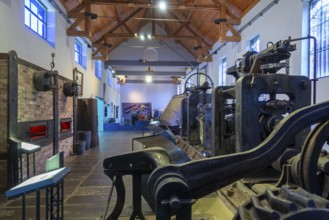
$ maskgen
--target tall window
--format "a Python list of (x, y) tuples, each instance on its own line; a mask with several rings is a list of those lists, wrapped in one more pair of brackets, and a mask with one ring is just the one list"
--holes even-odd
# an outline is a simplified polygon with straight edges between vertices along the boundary
[(250, 40), (250, 51), (254, 51), (259, 52), (260, 47), (259, 43), (260, 45), (260, 37), (259, 35)]
[(25, 0), (25, 25), (31, 29), (33, 31), (42, 37), (42, 38), (47, 39), (47, 26), (46, 28), (47, 20), (47, 10), (39, 1), (35, 0)]
[(82, 65), (82, 44), (77, 40), (75, 40), (75, 61), (81, 65)]
[[(329, 76), (329, 0), (312, 0), (310, 7), (310, 35), (316, 37), (317, 41), (317, 49), (316, 53), (317, 57), (317, 61), (316, 65), (317, 69), (317, 77), (324, 77)], [(310, 67), (311, 79), (313, 76), (314, 65), (313, 60), (314, 58), (313, 41), (311, 45)]]
[(227, 65), (227, 61), (226, 57), (222, 59), (221, 62), (219, 74), (219, 85), (223, 86), (226, 85), (226, 77)]
[(100, 79), (102, 78), (102, 61), (98, 60), (95, 60), (95, 76)]

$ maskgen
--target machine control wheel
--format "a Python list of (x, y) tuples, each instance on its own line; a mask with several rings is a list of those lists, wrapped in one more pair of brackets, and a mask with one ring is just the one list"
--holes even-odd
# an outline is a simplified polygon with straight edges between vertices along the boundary
[[(197, 73), (199, 72), (192, 74), (186, 79), (184, 86), (184, 93), (198, 93), (202, 92), (206, 94), (207, 90), (212, 89), (214, 88), (214, 84), (211, 78), (207, 75), (203, 73)], [(201, 85), (200, 81), (201, 77), (204, 77), (205, 79), (203, 83)], [(192, 83), (193, 82), (195, 83)]]

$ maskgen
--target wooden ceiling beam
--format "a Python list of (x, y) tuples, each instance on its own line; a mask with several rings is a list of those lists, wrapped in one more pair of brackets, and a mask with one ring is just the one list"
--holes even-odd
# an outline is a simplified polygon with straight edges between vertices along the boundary
[(105, 34), (103, 38), (104, 43), (98, 44), (93, 44), (93, 48), (95, 48), (95, 52), (94, 50), (92, 54), (92, 59), (95, 60), (104, 60), (104, 61), (108, 60), (109, 48), (112, 46), (108, 43), (107, 36), (109, 34)]
[[(70, 27), (66, 30), (67, 36), (75, 36), (86, 37), (90, 38), (91, 36), (91, 15), (87, 15), (91, 13), (91, 7), (90, 0), (85, 0), (82, 2), (69, 12), (68, 15), (69, 18), (76, 18), (76, 19)], [(83, 30), (77, 30), (77, 28), (83, 21), (84, 23)], [(85, 10), (82, 12), (80, 11)]]
[[(219, 39), (221, 42), (225, 42), (230, 41), (237, 42), (241, 41), (241, 37), (239, 33), (237, 32), (233, 26), (224, 19), (223, 21), (219, 23)], [(223, 6), (221, 9), (221, 17), (225, 18), (227, 16), (226, 12), (227, 12), (226, 8)], [(228, 36), (227, 33), (230, 31), (232, 35)]]
[(82, 8), (83, 10), (85, 6), (85, 2), (83, 0), (82, 2), (73, 7), (72, 9), (68, 10), (68, 17), (70, 13), (78, 12), (82, 10)]
[[(137, 26), (136, 32), (139, 32), (140, 31), (142, 27), (146, 25), (148, 21), (144, 20), (141, 20)], [(142, 17), (144, 17), (148, 14), (149, 10), (150, 9), (145, 9), (144, 13), (143, 13)]]
[[(152, 20), (152, 34), (153, 36), (156, 35), (155, 30), (155, 22), (156, 21)], [(151, 11), (151, 15), (153, 15), (150, 17), (153, 17), (154, 11), (154, 9), (149, 10)]]
[(153, 75), (154, 76), (185, 76), (186, 72), (180, 71), (174, 71), (176, 72), (170, 71), (133, 71), (117, 70), (118, 73), (114, 75), (121, 75), (134, 76), (138, 76), (142, 75), (143, 76), (148, 73)]
[[(205, 39), (203, 35), (198, 32), (192, 29), (194, 28), (189, 24), (185, 24), (184, 22), (180, 21), (179, 21), (183, 26), (195, 36), (200, 38), (204, 44), (208, 47), (211, 47), (212, 45), (212, 43), (208, 42), (209, 41)], [(168, 11), (169, 14), (176, 19), (180, 20), (178, 16), (173, 12), (172, 11)]]
[[(166, 35), (156, 35), (152, 36), (152, 39), (172, 39), (176, 40), (177, 39), (181, 39), (196, 40), (196, 37), (194, 36), (189, 36), (181, 35), (183, 36), (177, 35), (173, 35), (170, 34)], [(135, 36), (134, 34), (124, 33), (112, 33), (108, 35), (108, 38), (135, 38)]]
[(141, 11), (144, 9), (142, 8), (138, 8), (129, 11), (127, 16), (123, 19), (117, 22), (117, 24), (113, 26), (114, 23), (112, 23), (98, 32), (93, 35), (92, 39), (91, 39), (93, 43), (98, 43), (98, 42), (104, 35), (104, 34), (108, 33), (112, 33), (113, 32), (118, 28), (124, 24), (133, 17)]
[[(178, 10), (189, 10), (208, 11), (216, 11), (220, 10), (220, 7), (213, 4), (201, 4), (187, 3), (184, 3), (180, 4), (170, 4), (166, 6), (169, 10), (173, 9)], [(123, 7), (140, 8), (144, 8), (142, 9), (149, 8), (158, 8), (157, 4), (144, 3), (128, 3), (130, 2), (125, 3), (119, 0), (110, 0), (112, 1), (106, 0), (91, 0), (91, 4), (106, 5), (108, 5), (118, 7)]]
[(69, 0), (64, 4), (67, 11), (71, 11), (73, 9), (78, 5), (81, 4), (78, 0)]
[[(190, 19), (193, 13), (192, 12), (194, 11), (190, 11), (188, 15), (186, 17), (186, 21), (187, 19), (186, 24), (190, 23), (189, 22), (189, 18)], [(185, 27), (181, 24), (182, 25), (178, 28), (177, 29), (174, 34), (176, 35), (177, 34)]]
[(107, 61), (107, 65), (112, 66), (154, 66), (154, 67), (159, 66), (163, 66), (182, 67), (187, 67), (198, 65), (198, 63), (194, 61), (148, 61), (144, 62), (139, 60), (113, 60), (111, 59)]
[(227, 9), (229, 17), (230, 16), (236, 18), (241, 18), (242, 16), (242, 11), (235, 6), (234, 4), (227, 0), (212, 0), (214, 3), (219, 4), (225, 6), (226, 10)]
[[(130, 29), (126, 23), (122, 24), (122, 26), (131, 34), (133, 34), (132, 30)], [(121, 20), (117, 9), (115, 6), (114, 10), (116, 17), (118, 21), (119, 23), (120, 21)]]
[(179, 40), (175, 41), (178, 43), (194, 57), (196, 58), (197, 57), (197, 53), (194, 49), (187, 46), (183, 41)]
[(123, 24), (124, 28), (129, 32), (127, 33), (134, 34), (134, 32), (129, 28), (130, 27), (126, 24)]

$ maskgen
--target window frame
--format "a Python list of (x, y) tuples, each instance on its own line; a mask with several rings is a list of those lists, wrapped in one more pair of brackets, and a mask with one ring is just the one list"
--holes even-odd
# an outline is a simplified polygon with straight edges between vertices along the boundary
[[(83, 57), (82, 50), (82, 44), (79, 40), (75, 39), (75, 43), (74, 47), (75, 53), (75, 58), (74, 58), (76, 63), (80, 64), (82, 67), (82, 55)], [(77, 58), (79, 59), (76, 59)]]
[[(27, 27), (39, 36), (44, 39), (47, 40), (47, 27), (48, 15), (47, 17), (48, 8), (41, 2), (37, 0), (24, 0), (24, 23), (26, 27)], [(32, 22), (32, 16), (34, 16), (36, 20), (36, 31), (33, 27)], [(39, 22), (41, 23), (42, 27), (42, 34), (39, 33)], [(33, 13), (32, 5), (36, 7), (38, 13), (37, 15), (34, 11)], [(44, 15), (43, 16), (39, 14), (39, 10), (41, 10), (42, 11)], [(29, 4), (29, 6), (26, 5), (27, 1)], [(28, 22), (27, 20), (27, 16), (28, 16)], [(27, 11), (29, 14), (27, 15)], [(39, 17), (42, 16), (41, 18)]]
[(102, 66), (103, 68), (102, 61), (100, 60), (95, 60), (94, 64), (95, 66), (95, 76), (99, 79), (101, 80), (102, 78)]
[[(219, 76), (221, 80), (220, 82), (219, 80), (219, 85), (221, 81), (221, 85), (219, 86), (225, 86), (226, 84), (226, 79), (227, 63), (227, 57), (223, 57), (221, 60), (220, 65), (220, 72)], [(226, 63), (225, 64), (225, 65), (222, 64)]]
[[(317, 40), (317, 51), (315, 51), (317, 57), (316, 71), (317, 69), (316, 76), (317, 79), (322, 78), (329, 77), (329, 42), (327, 39), (329, 36), (329, 19), (325, 20), (323, 14), (324, 8), (329, 10), (329, 3), (326, 5), (324, 5), (323, 0), (312, 0), (309, 5), (309, 35), (314, 36)], [(309, 65), (309, 78), (313, 80), (314, 66), (314, 45), (313, 41), (310, 41)], [(313, 19), (312, 16), (313, 12), (312, 11), (319, 2), (320, 6), (319, 11), (320, 15), (317, 19)], [(318, 32), (314, 31), (312, 32), (313, 27), (321, 29)], [(319, 20), (319, 23), (314, 21)], [(313, 15), (317, 14), (315, 11)]]
[[(249, 50), (252, 51), (254, 51), (259, 52), (260, 50), (260, 35), (258, 35), (256, 36), (250, 40)], [(255, 47), (257, 50), (254, 50)]]

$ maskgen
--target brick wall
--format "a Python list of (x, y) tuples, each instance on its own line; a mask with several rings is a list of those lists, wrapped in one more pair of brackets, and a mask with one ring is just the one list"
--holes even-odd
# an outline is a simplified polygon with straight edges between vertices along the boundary
[[(28, 65), (24, 62), (18, 65), (19, 74), (18, 75), (18, 122), (28, 122), (53, 119), (53, 96), (51, 91), (43, 92), (45, 91), (36, 91), (33, 86), (33, 76), (37, 68), (32, 65)], [(63, 93), (63, 84), (68, 80), (60, 76), (58, 78), (58, 108), (59, 118), (71, 118), (73, 121), (73, 101), (72, 97), (66, 97)], [(48, 158), (52, 156), (53, 150), (52, 142), (50, 145), (43, 146), (41, 151), (35, 153), (36, 163), (36, 175), (45, 172), (45, 163)], [(59, 141), (59, 151), (65, 151), (64, 155), (68, 156), (73, 147), (73, 138), (71, 136)], [(26, 154), (23, 157), (23, 164), (26, 164)], [(23, 173), (23, 180), (26, 176), (25, 170)], [(30, 173), (33, 168), (30, 162)], [(30, 161), (32, 161), (32, 155), (30, 155)], [(60, 124), (58, 124), (59, 128), (60, 131)]]
[(8, 59), (4, 57), (1, 56), (1, 53), (0, 55), (0, 104), (0, 118), (1, 122), (0, 131), (0, 153), (2, 152), (6, 152), (7, 144), (7, 126), (4, 125), (7, 125), (7, 98), (8, 78)]
[(52, 119), (52, 91), (42, 92), (38, 92), (34, 90), (33, 83), (33, 75), (36, 70), (33, 68), (20, 64), (18, 64), (18, 122), (33, 121)]
[[(37, 71), (41, 71), (40, 67), (19, 59), (18, 70), (18, 123), (23, 122), (30, 122), (44, 120), (53, 120), (52, 105), (52, 91), (44, 92), (37, 92), (33, 86), (33, 74)], [(3, 160), (0, 160), (0, 173), (4, 178), (0, 178), (0, 192), (5, 192), (7, 185), (7, 163), (5, 155), (7, 151), (7, 104), (7, 97), (8, 81), (7, 77), (8, 71), (8, 61), (7, 54), (0, 54), (0, 118), (1, 124), (6, 126), (0, 126), (0, 152)], [(72, 97), (66, 97), (63, 93), (63, 83), (69, 80), (59, 75), (58, 80), (59, 87), (58, 94), (58, 106), (59, 120), (62, 118), (71, 118), (73, 124), (73, 101)], [(36, 169), (36, 174), (44, 173), (45, 169), (45, 163), (48, 158), (52, 156), (53, 152), (53, 145), (52, 142), (46, 146), (42, 146), (41, 150), (35, 153)], [(69, 155), (73, 147), (73, 137), (69, 135), (64, 136), (59, 140), (59, 151), (64, 151), (65, 157)], [(26, 159), (27, 155), (23, 154), (22, 160), (23, 164), (23, 180), (27, 179), (27, 174)], [(29, 168), (30, 178), (33, 174), (33, 156), (32, 153), (29, 157), (30, 164)]]
[(1, 154), (0, 163), (0, 172), (1, 176), (0, 181), (0, 192), (2, 192), (6, 189), (7, 185), (7, 161), (5, 160), (6, 156), (7, 148), (7, 99), (8, 74), (8, 63), (7, 54), (0, 54), (0, 108), (0, 119), (1, 123), (0, 130), (0, 156)]

